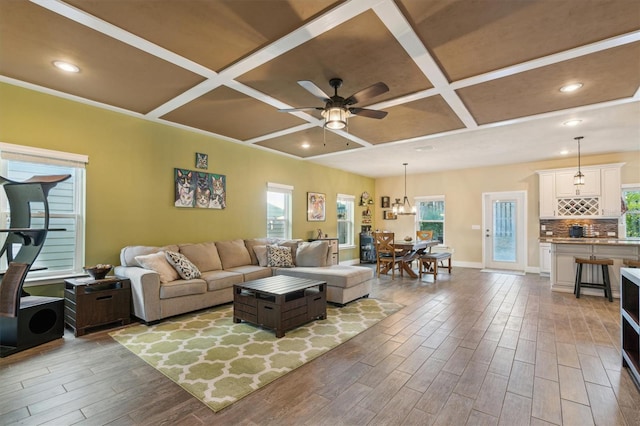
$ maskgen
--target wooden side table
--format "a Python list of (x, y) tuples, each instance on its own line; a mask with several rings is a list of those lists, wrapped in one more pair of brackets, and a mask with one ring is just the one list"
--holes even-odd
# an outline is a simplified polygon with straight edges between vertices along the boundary
[(91, 328), (117, 323), (124, 325), (131, 323), (130, 312), (131, 296), (130, 279), (114, 276), (110, 276), (96, 281), (92, 278), (72, 279), (65, 280), (65, 324), (74, 330), (74, 336), (81, 336), (89, 332)]

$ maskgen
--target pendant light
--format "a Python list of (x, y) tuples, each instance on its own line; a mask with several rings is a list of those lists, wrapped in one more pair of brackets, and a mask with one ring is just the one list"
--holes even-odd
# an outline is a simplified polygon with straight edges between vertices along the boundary
[(576, 187), (576, 195), (580, 194), (579, 186), (584, 185), (585, 181), (585, 179), (584, 175), (581, 171), (581, 165), (580, 146), (580, 142), (582, 138), (584, 137), (581, 136), (573, 138), (577, 141), (578, 147), (578, 171), (574, 176), (574, 184)]
[(395, 215), (416, 215), (416, 210), (415, 206), (412, 207), (406, 194), (406, 168), (409, 163), (403, 163), (404, 167), (404, 197), (401, 203), (399, 198), (395, 198), (395, 202), (392, 206), (392, 210)]

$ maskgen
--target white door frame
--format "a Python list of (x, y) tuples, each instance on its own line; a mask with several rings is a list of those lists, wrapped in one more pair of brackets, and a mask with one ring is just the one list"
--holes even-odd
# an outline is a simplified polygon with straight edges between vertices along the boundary
[[(527, 263), (527, 254), (526, 250), (527, 246), (527, 191), (506, 191), (504, 192), (487, 192), (482, 194), (482, 236), (483, 240), (482, 245), (482, 259), (484, 268), (512, 270), (517, 271), (525, 271)], [(515, 200), (517, 205), (516, 218), (517, 224), (516, 233), (516, 263), (506, 262), (496, 263), (491, 260), (489, 255), (488, 244), (492, 239), (490, 238), (493, 234), (492, 213), (488, 214), (487, 211), (491, 207), (493, 200)], [(490, 234), (486, 234), (489, 229)]]

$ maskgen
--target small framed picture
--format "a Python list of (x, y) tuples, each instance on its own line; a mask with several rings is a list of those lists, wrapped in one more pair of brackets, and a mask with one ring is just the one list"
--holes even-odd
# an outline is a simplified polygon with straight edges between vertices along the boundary
[(384, 208), (390, 208), (390, 197), (388, 196), (382, 196), (381, 199), (381, 207)]
[(196, 168), (201, 169), (208, 169), (208, 154), (200, 153), (196, 153), (195, 166)]
[(307, 215), (307, 221), (326, 221), (325, 201), (325, 197), (326, 198), (324, 193), (308, 192), (307, 195), (308, 206)]
[(386, 210), (385, 209), (383, 218), (386, 220), (396, 220), (398, 215), (394, 214), (393, 210)]

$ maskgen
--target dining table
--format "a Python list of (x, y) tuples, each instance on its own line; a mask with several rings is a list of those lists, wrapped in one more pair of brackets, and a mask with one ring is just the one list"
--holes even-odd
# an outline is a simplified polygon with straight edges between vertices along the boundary
[[(411, 266), (413, 261), (426, 251), (430, 251), (430, 248), (441, 243), (439, 240), (421, 240), (417, 241), (413, 240), (412, 241), (400, 240), (393, 242), (393, 245), (396, 250), (396, 257), (399, 257), (403, 260), (399, 263), (402, 269), (401, 273), (406, 272), (411, 278), (418, 278), (418, 274), (414, 271)], [(381, 272), (384, 273), (388, 272), (389, 267), (386, 271), (382, 270)]]

